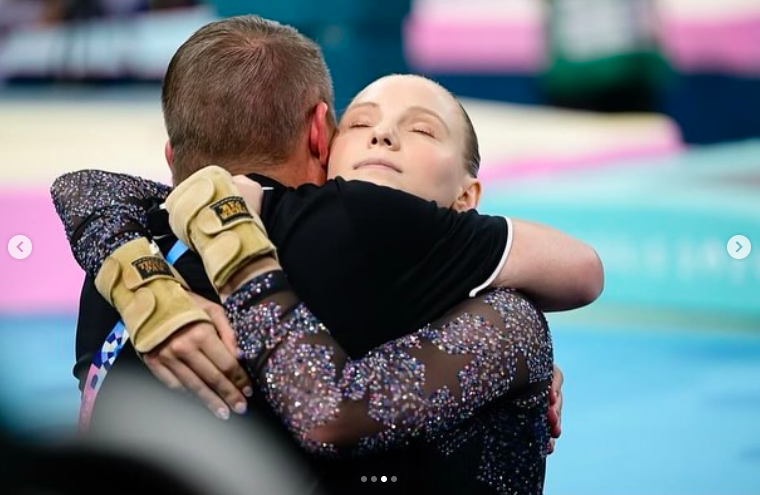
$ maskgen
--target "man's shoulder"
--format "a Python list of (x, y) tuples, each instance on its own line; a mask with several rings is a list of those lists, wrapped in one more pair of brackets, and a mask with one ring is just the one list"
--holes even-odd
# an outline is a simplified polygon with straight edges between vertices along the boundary
[(295, 188), (282, 186), (276, 188), (272, 187), (275, 196), (280, 196), (281, 198), (307, 200), (326, 197), (348, 197), (362, 199), (368, 196), (381, 196), (389, 198), (394, 198), (427, 204), (434, 204), (434, 203), (404, 191), (362, 180), (345, 180), (339, 176), (320, 185), (309, 183), (301, 185)]
[(423, 212), (430, 214), (439, 209), (435, 203), (398, 189), (361, 180), (346, 180), (338, 177), (328, 181), (322, 186), (316, 186), (300, 188), (297, 193), (305, 198), (329, 204), (330, 201), (335, 201), (354, 215), (369, 216), (384, 218), (394, 217), (399, 215), (408, 217), (416, 212)]
[(339, 193), (344, 196), (359, 200), (365, 200), (368, 198), (382, 198), (390, 202), (399, 202), (407, 204), (425, 205), (436, 208), (435, 202), (428, 200), (402, 190), (361, 180), (345, 180), (339, 177), (330, 181), (332, 187)]
[[(334, 178), (321, 185), (308, 184), (282, 191), (273, 191), (269, 201), (265, 196), (262, 218), (269, 229), (270, 223), (292, 225), (293, 221), (297, 223), (331, 218), (335, 221), (346, 220), (353, 224), (359, 223), (384, 224), (401, 222), (415, 224), (434, 216), (438, 208), (435, 203), (396, 189), (364, 181)], [(276, 229), (279, 225), (271, 225)]]

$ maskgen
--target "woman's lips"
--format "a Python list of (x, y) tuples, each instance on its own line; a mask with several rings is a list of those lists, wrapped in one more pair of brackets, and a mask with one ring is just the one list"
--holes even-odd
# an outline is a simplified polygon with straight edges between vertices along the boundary
[(376, 158), (372, 158), (361, 161), (353, 166), (354, 170), (366, 167), (379, 167), (392, 170), (398, 173), (402, 173), (401, 172), (400, 168), (396, 165), (388, 160)]

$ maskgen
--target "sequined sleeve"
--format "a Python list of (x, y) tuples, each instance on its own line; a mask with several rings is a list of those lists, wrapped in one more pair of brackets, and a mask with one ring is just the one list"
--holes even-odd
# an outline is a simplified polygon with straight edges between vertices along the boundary
[(51, 188), (51, 194), (56, 211), (64, 226), (65, 233), (77, 262), (90, 276), (94, 277), (107, 256), (120, 246), (134, 239), (147, 235), (147, 211), (156, 202), (162, 202), (171, 190), (169, 186), (130, 175), (94, 170), (84, 170), (66, 174), (57, 178)]
[(361, 454), (402, 444), (416, 437), (431, 438), (471, 417), (482, 405), (507, 394), (520, 394), (528, 388), (545, 390), (551, 380), (553, 363), (551, 339), (545, 319), (533, 305), (517, 293), (507, 290), (498, 290), (464, 302), (439, 320), (412, 334), (380, 346), (359, 359), (351, 360), (320, 322), (290, 289), (282, 272), (270, 272), (243, 285), (224, 303), (227, 314), (236, 331), (247, 369), (258, 381), (269, 402), (303, 446), (316, 453), (339, 454)]

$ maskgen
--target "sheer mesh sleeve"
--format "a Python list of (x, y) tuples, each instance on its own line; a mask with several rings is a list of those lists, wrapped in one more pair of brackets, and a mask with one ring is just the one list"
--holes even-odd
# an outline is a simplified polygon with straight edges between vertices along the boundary
[(128, 175), (95, 170), (84, 170), (63, 175), (55, 180), (51, 188), (51, 194), (56, 211), (64, 226), (65, 232), (75, 258), (80, 266), (91, 276), (95, 277), (106, 257), (120, 246), (134, 239), (147, 235), (147, 210), (156, 202), (162, 202), (171, 191), (170, 187), (159, 183)]
[(350, 360), (329, 332), (289, 288), (282, 272), (272, 272), (244, 284), (224, 304), (229, 318), (237, 333), (245, 364), (252, 376), (257, 378), (268, 400), (303, 446), (317, 454), (361, 454), (396, 446), (416, 437), (431, 438), (471, 417), (477, 409), (496, 398), (512, 393), (519, 394), (533, 384), (550, 384), (553, 362), (551, 338), (545, 320), (532, 304), (518, 294), (508, 290), (497, 290), (464, 302), (437, 321), (412, 334), (376, 348), (360, 359)]

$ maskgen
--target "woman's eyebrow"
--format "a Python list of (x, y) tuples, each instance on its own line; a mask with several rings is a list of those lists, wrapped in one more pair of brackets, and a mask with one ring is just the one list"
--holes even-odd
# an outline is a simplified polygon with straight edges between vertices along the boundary
[(379, 106), (377, 103), (373, 102), (369, 101), (371, 102), (364, 102), (355, 104), (346, 109), (346, 112), (359, 108), (363, 107), (367, 107), (378, 108)]
[(431, 116), (440, 122), (443, 126), (446, 131), (449, 132), (451, 131), (445, 121), (441, 118), (439, 114), (425, 107), (419, 106), (413, 106), (408, 108), (405, 112), (406, 116), (415, 113), (423, 113)]

